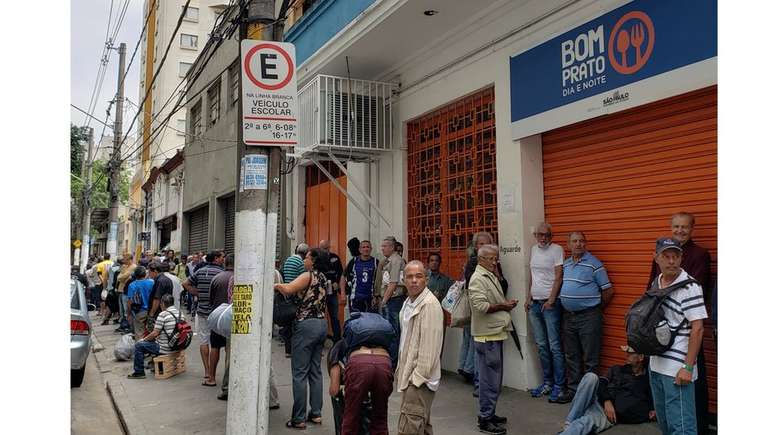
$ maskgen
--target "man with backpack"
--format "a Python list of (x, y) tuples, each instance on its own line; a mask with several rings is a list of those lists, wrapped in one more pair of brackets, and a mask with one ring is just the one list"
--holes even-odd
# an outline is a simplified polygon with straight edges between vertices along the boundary
[[(655, 260), (661, 271), (644, 297), (633, 305), (627, 317), (627, 340), (637, 351), (647, 354), (659, 345), (645, 346), (655, 341), (647, 340), (652, 334), (663, 350), (650, 357), (650, 382), (659, 426), (663, 434), (674, 434), (693, 435), (697, 433), (695, 387), (698, 371), (694, 368), (703, 336), (703, 320), (707, 317), (702, 288), (681, 266), (683, 250), (678, 240), (671, 238), (659, 238), (656, 243)], [(653, 299), (659, 303), (647, 322), (639, 322), (633, 315), (638, 313), (638, 308)], [(644, 330), (634, 330), (637, 324), (655, 324), (655, 328)]]
[[(695, 225), (695, 216), (686, 212), (678, 212), (671, 216), (670, 223), (672, 237), (680, 243), (682, 254), (681, 268), (697, 281), (702, 288), (705, 306), (710, 305), (716, 294), (711, 277), (711, 256), (709, 251), (695, 243), (692, 237)], [(709, 395), (707, 381), (706, 364), (703, 349), (700, 348), (697, 361), (698, 377), (695, 383), (697, 416), (697, 424), (698, 434), (702, 435), (708, 432), (709, 419), (708, 415)], [(657, 263), (653, 261), (651, 267), (651, 272), (648, 284), (652, 283), (661, 271)]]
[(175, 352), (176, 326), (182, 319), (182, 315), (178, 309), (174, 306), (174, 297), (170, 294), (164, 294), (161, 299), (161, 306), (162, 310), (157, 317), (154, 326), (153, 331), (143, 338), (137, 341), (135, 345), (134, 358), (134, 371), (126, 377), (130, 379), (145, 379), (144, 362), (145, 354), (156, 355)]

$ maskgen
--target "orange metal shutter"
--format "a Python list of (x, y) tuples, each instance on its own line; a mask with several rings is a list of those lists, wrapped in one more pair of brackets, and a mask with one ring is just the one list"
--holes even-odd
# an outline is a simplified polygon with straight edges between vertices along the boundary
[[(647, 287), (655, 238), (670, 234), (669, 219), (674, 212), (685, 211), (695, 214), (697, 221), (693, 240), (711, 251), (713, 276), (716, 270), (717, 248), (717, 87), (713, 86), (614, 114), (600, 117), (544, 133), (542, 137), (545, 208), (546, 220), (554, 226), (555, 240), (567, 250), (567, 234), (574, 230), (584, 231), (588, 239), (587, 248), (605, 264), (616, 294), (605, 312), (602, 369), (625, 362), (619, 346), (625, 344), (624, 317), (629, 307)], [(708, 368), (711, 412), (716, 412), (717, 364), (716, 351), (709, 327), (705, 327), (704, 347)]]

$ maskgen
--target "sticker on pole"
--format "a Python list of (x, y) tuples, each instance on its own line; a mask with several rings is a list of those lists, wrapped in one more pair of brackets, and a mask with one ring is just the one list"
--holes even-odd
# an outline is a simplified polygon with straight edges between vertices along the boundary
[(242, 96), (243, 120), (242, 118), (243, 138), (245, 145), (270, 146), (295, 146), (298, 142), (298, 127), (297, 123), (298, 101), (295, 61), (295, 48), (293, 44), (269, 41), (243, 40), (241, 44)]
[(268, 173), (267, 163), (268, 157), (265, 155), (250, 154), (242, 157), (240, 171), (240, 184), (239, 191), (243, 192), (246, 190), (267, 190), (267, 171)]
[(249, 334), (251, 329), (253, 285), (234, 285), (232, 297), (232, 334)]

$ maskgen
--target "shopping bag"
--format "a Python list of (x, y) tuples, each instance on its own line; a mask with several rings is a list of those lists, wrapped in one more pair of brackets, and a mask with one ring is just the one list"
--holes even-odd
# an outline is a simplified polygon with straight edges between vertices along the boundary
[(114, 356), (118, 361), (122, 361), (129, 360), (133, 358), (135, 343), (132, 334), (124, 334), (116, 343), (114, 349)]

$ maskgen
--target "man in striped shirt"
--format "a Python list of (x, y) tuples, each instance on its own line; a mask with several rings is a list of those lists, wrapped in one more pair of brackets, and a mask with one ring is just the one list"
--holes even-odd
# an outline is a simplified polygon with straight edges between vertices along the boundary
[[(694, 383), (699, 375), (694, 368), (703, 335), (703, 319), (708, 318), (704, 303), (702, 286), (692, 283), (674, 291), (666, 297), (664, 304), (664, 318), (675, 335), (673, 343), (667, 351), (650, 359), (650, 381), (658, 423), (663, 434), (696, 435), (697, 431), (695, 393)], [(661, 271), (652, 285), (665, 288), (691, 278), (681, 267), (683, 250), (678, 240), (671, 238), (661, 238), (656, 243), (655, 260)]]
[[(183, 283), (183, 287), (193, 295), (198, 297), (197, 320), (197, 334), (200, 340), (200, 353), (206, 374), (209, 374), (209, 354), (210, 350), (209, 345), (210, 331), (208, 325), (207, 319), (213, 308), (210, 303), (210, 285), (214, 277), (224, 270), (223, 264), (225, 258), (222, 251), (212, 251), (205, 256), (206, 264), (197, 270)], [(205, 375), (205, 380), (202, 385), (209, 386), (215, 385), (208, 381), (209, 377)]]
[[(304, 264), (304, 259), (309, 250), (309, 246), (305, 243), (300, 243), (296, 248), (294, 256), (293, 254), (285, 260), (280, 271), (283, 283), (290, 283), (305, 271)], [(291, 352), (292, 332), (292, 325), (290, 326), (280, 328), (279, 333), (283, 340), (284, 341), (286, 357), (290, 357)]]
[(571, 396), (575, 394), (581, 379), (586, 373), (595, 371), (599, 365), (599, 359), (602, 337), (602, 309), (609, 302), (613, 295), (613, 290), (603, 263), (586, 250), (586, 237), (581, 231), (574, 231), (569, 234), (569, 246), (572, 254), (563, 264), (563, 283), (559, 294), (563, 311), (563, 339), (568, 378), (568, 386)]

